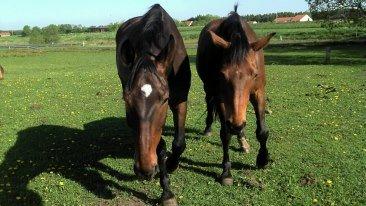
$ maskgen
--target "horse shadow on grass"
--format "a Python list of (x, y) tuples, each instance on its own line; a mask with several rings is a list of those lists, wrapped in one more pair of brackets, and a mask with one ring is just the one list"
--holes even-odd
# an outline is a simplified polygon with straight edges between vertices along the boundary
[(133, 135), (130, 130), (126, 125), (125, 119), (115, 118), (107, 118), (101, 120), (92, 122), (85, 124), (83, 130), (61, 126), (49, 125), (44, 125), (28, 128), (18, 132), (18, 138), (13, 147), (6, 153), (3, 161), (0, 166), (0, 205), (43, 205), (42, 197), (35, 191), (28, 189), (28, 185), (31, 181), (42, 173), (52, 173), (76, 182), (100, 198), (107, 199), (113, 199), (115, 195), (110, 188), (114, 188), (131, 194), (146, 203), (151, 204), (155, 204), (158, 199), (151, 199), (145, 194), (102, 177), (101, 172), (108, 174), (120, 181), (135, 181), (135, 175), (125, 174), (99, 161), (105, 158), (112, 158), (133, 159), (134, 147), (134, 142)]
[[(42, 125), (28, 128), (18, 132), (18, 137), (14, 145), (7, 151), (3, 160), (0, 165), (0, 205), (31, 205), (40, 206), (45, 203), (41, 195), (35, 191), (28, 188), (29, 183), (34, 179), (43, 173), (51, 173), (73, 181), (77, 183), (96, 196), (103, 199), (113, 199), (115, 196), (112, 189), (123, 191), (150, 205), (154, 205), (158, 203), (158, 199), (152, 199), (146, 194), (128, 187), (109, 179), (105, 179), (100, 173), (105, 173), (121, 182), (129, 182), (137, 180), (135, 175), (123, 173), (101, 162), (104, 158), (127, 159), (133, 159), (135, 142), (131, 131), (127, 126), (125, 118), (119, 118), (111, 117), (85, 124), (83, 129), (79, 129), (53, 125)], [(216, 174), (203, 169), (200, 167), (220, 167), (221, 164), (198, 162), (183, 157), (182, 160), (181, 168), (194, 172), (216, 178)], [(187, 138), (196, 139), (201, 133), (197, 129), (186, 128)], [(170, 126), (166, 126), (163, 133), (168, 136), (174, 134), (174, 127)], [(233, 163), (233, 168), (240, 169), (246, 168), (253, 169), (250, 166), (239, 163)], [(41, 177), (40, 181), (44, 181), (46, 190), (49, 183), (46, 179)], [(64, 185), (58, 185), (61, 187), (67, 187)]]

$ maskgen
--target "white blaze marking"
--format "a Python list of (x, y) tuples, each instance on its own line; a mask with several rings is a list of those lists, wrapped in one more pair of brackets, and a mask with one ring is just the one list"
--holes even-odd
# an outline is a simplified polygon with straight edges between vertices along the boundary
[(152, 88), (150, 84), (146, 84), (141, 87), (141, 91), (144, 93), (145, 97), (149, 97), (153, 90), (152, 89)]

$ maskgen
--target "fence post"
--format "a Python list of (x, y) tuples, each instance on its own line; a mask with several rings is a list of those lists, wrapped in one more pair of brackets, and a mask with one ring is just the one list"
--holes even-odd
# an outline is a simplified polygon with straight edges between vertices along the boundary
[(325, 64), (330, 64), (331, 56), (331, 47), (326, 47), (325, 52), (326, 52), (325, 59)]

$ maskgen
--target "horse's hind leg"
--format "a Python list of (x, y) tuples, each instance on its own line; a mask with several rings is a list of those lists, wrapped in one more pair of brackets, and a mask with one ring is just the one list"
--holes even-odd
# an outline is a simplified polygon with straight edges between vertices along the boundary
[(204, 132), (204, 136), (211, 136), (212, 128), (211, 128), (214, 118), (214, 101), (212, 96), (206, 94), (206, 103), (207, 109), (206, 126)]
[(174, 139), (172, 145), (172, 153), (169, 157), (167, 161), (167, 167), (169, 172), (173, 172), (174, 171), (178, 168), (179, 160), (180, 157), (184, 151), (186, 147), (185, 134), (185, 123), (187, 111), (187, 102), (183, 102), (175, 106), (171, 106), (171, 109), (173, 113), (174, 124), (175, 132)]
[(167, 171), (166, 164), (166, 147), (165, 140), (161, 139), (157, 149), (158, 158), (159, 166), (160, 174), (159, 172), (160, 178), (160, 184), (163, 189), (163, 192), (161, 196), (161, 202), (163, 206), (173, 206), (178, 205), (174, 195), (171, 190), (170, 187), (170, 183)]
[(265, 98), (264, 89), (256, 91), (253, 95), (252, 94), (250, 100), (253, 105), (255, 111), (256, 117), (256, 122), (257, 126), (256, 133), (257, 140), (259, 141), (260, 145), (260, 147), (256, 162), (258, 168), (263, 168), (268, 164), (269, 156), (268, 150), (267, 147), (267, 140), (269, 135), (269, 131), (266, 125), (265, 120), (265, 116), (266, 102)]

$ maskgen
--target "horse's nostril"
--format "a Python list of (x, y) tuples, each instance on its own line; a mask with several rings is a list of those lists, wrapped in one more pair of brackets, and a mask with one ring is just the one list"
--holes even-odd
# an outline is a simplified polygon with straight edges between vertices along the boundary
[(233, 128), (233, 130), (237, 131), (241, 131), (244, 127), (244, 125), (239, 125), (241, 126), (235, 126), (231, 127)]
[(143, 179), (146, 180), (150, 180), (154, 178), (155, 176), (159, 171), (159, 167), (157, 166), (153, 167), (153, 169), (148, 171), (145, 171), (141, 170), (135, 163), (134, 168), (134, 172), (138, 177)]
[(134, 164), (134, 168), (132, 169), (134, 169), (134, 173), (138, 176), (140, 175), (139, 169), (136, 164)]

